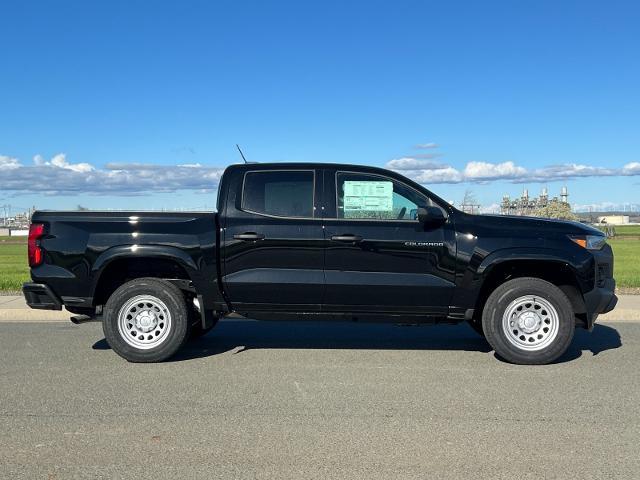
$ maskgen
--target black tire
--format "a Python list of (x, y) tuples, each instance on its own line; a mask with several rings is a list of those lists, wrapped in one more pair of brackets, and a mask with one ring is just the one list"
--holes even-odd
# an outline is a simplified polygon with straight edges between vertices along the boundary
[[(539, 278), (523, 277), (510, 280), (499, 286), (488, 298), (483, 311), (482, 320), (482, 327), (487, 340), (499, 356), (508, 361), (517, 364), (538, 365), (551, 363), (565, 353), (573, 338), (575, 327), (575, 316), (570, 301), (558, 287)], [(531, 322), (531, 326), (524, 323), (523, 315), (514, 310), (514, 305), (520, 305), (522, 313), (533, 312), (527, 320)], [(514, 311), (513, 315), (508, 315), (507, 309)], [(550, 306), (548, 313), (544, 307), (545, 304)], [(526, 297), (530, 297), (533, 301), (527, 303)], [(527, 331), (536, 328), (540, 328), (532, 332)], [(502, 315), (507, 315), (504, 321)], [(538, 309), (542, 314), (533, 309)]]
[[(105, 305), (102, 324), (105, 337), (111, 348), (119, 355), (130, 362), (161, 362), (173, 356), (189, 337), (191, 328), (186, 303), (181, 290), (174, 285), (166, 281), (154, 278), (140, 278), (128, 282), (119, 287), (111, 296)], [(162, 302), (166, 308), (169, 321), (158, 345), (147, 348), (137, 348), (129, 343), (124, 337), (119, 327), (119, 317), (121, 310), (135, 298), (140, 296), (151, 296)], [(149, 332), (149, 338), (153, 341), (153, 332)], [(164, 326), (163, 322), (158, 324)], [(141, 336), (145, 338), (146, 333)]]

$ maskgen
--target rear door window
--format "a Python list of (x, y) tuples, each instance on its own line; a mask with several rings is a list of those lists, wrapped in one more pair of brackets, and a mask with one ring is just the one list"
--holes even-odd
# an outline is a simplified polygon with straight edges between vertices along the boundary
[(242, 200), (242, 209), (248, 212), (278, 217), (301, 218), (314, 218), (314, 171), (286, 170), (279, 171), (254, 171), (245, 173)]

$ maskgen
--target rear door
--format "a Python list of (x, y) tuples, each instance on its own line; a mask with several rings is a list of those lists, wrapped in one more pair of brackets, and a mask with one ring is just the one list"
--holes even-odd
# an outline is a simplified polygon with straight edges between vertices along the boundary
[(325, 295), (323, 308), (329, 311), (364, 311), (394, 313), (446, 314), (453, 290), (455, 277), (455, 245), (453, 228), (449, 222), (435, 226), (425, 226), (417, 221), (417, 207), (435, 204), (427, 195), (396, 179), (377, 174), (331, 170), (325, 170), (325, 234), (327, 241), (325, 264)]
[(322, 221), (317, 207), (318, 193), (322, 191), (322, 179), (313, 168), (272, 169), (257, 166), (253, 170), (235, 170), (229, 180), (228, 196), (221, 234), (221, 255), (224, 287), (234, 308), (238, 310), (282, 310), (315, 311), (320, 309), (324, 284), (323, 266), (324, 262)]

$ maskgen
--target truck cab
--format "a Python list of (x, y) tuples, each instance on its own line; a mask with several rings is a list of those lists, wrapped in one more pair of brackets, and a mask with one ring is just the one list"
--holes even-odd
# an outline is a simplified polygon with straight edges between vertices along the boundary
[[(222, 281), (235, 310), (250, 312), (253, 316), (291, 309), (312, 313), (353, 316), (362, 313), (441, 317), (446, 317), (455, 284), (455, 233), (446, 202), (420, 189), (411, 182), (375, 168), (328, 166), (317, 168), (300, 165), (283, 166), (257, 165), (234, 167), (227, 170), (221, 189), (226, 198), (220, 206)], [(420, 223), (417, 213), (428, 209), (432, 216)]]

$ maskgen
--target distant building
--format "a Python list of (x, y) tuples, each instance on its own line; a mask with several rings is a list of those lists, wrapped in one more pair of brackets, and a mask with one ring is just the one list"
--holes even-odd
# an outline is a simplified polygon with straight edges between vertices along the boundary
[(624, 225), (630, 223), (630, 217), (627, 215), (608, 215), (606, 216), (599, 216), (597, 220), (599, 224), (616, 225)]

